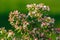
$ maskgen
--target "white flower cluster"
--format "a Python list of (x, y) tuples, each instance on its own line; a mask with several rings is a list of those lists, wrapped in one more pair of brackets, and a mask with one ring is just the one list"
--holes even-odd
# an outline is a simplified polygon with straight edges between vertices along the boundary
[(42, 3), (40, 4), (29, 4), (28, 3), (27, 8), (29, 11), (28, 16), (29, 14), (32, 18), (33, 16), (36, 17), (41, 17), (42, 16), (41, 11), (50, 11), (50, 10), (49, 6), (47, 6)]
[(48, 17), (44, 17), (42, 20), (41, 28), (42, 27), (47, 26), (51, 26), (51, 24), (54, 24), (54, 20), (55, 22), (54, 18)]
[(24, 14), (20, 14), (22, 13), (18, 12), (18, 10), (15, 11), (10, 13), (9, 15), (9, 19), (10, 23), (14, 28), (19, 29), (23, 28), (24, 30), (27, 26), (28, 25), (30, 24), (26, 21), (27, 16)]
[[(34, 40), (41, 40), (39, 39), (44, 40), (46, 39), (46, 40), (51, 39), (52, 38), (48, 38), (48, 36), (51, 37), (53, 31), (54, 34), (54, 29), (53, 25), (55, 20), (53, 20), (55, 19), (48, 16), (47, 16), (42, 12), (46, 12), (50, 11), (50, 10), (49, 6), (47, 6), (42, 3), (40, 4), (28, 4), (27, 6), (28, 12), (29, 10), (28, 14), (29, 15), (18, 12), (18, 10), (14, 11), (9, 14), (9, 20), (11, 25), (16, 29), (17, 33), (20, 33), (18, 34), (23, 35), (19, 37), (23, 40), (31, 40), (29, 39)], [(9, 33), (8, 37), (12, 34), (14, 33), (12, 32), (10, 33)], [(37, 37), (37, 35), (38, 35), (38, 36)], [(46, 38), (46, 37), (47, 37), (47, 38)]]
[(47, 6), (42, 3), (38, 4), (27, 4), (27, 7), (29, 11), (38, 10), (40, 9), (50, 11), (50, 10), (49, 6)]
[(8, 21), (9, 21), (11, 25), (15, 28), (14, 31), (14, 33), (12, 30), (8, 30), (8, 31), (4, 29), (6, 28), (0, 28), (0, 40), (52, 40), (52, 37), (51, 39), (52, 35), (54, 35), (58, 34), (58, 36), (54, 39), (59, 40), (60, 40), (60, 28), (54, 28), (53, 24), (54, 24), (55, 21), (54, 18), (52, 18), (44, 14), (44, 12), (46, 12), (50, 11), (50, 10), (49, 6), (47, 6), (42, 3), (38, 4), (28, 4), (27, 6), (28, 12), (29, 10), (28, 14), (29, 15), (18, 12), (18, 10), (16, 10), (12, 12), (10, 12)]

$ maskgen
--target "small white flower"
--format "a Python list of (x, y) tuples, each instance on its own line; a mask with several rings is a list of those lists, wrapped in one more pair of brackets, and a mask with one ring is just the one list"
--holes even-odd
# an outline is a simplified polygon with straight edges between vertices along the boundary
[(11, 33), (9, 33), (8, 36), (9, 37), (13, 34)]
[(47, 10), (47, 6), (45, 4), (42, 9), (43, 10)]
[(24, 30), (27, 26), (28, 25), (23, 25)]
[(42, 6), (45, 8), (46, 8), (46, 5)]
[(9, 30), (8, 35), (8, 37), (10, 37), (14, 35), (13, 31)]
[(35, 6), (36, 6), (36, 4), (32, 4)]
[(32, 29), (35, 30), (37, 30), (37, 28)]
[(43, 37), (44, 37), (44, 33), (41, 33), (40, 36)]
[(33, 6), (28, 4), (27, 7), (27, 8), (31, 8)]
[(53, 19), (51, 19), (51, 23), (54, 23), (56, 21)]
[(33, 39), (36, 40), (38, 40), (38, 38)]
[(52, 28), (51, 30), (53, 31), (55, 29)]
[(47, 24), (44, 22), (42, 22), (41, 27), (45, 26)]
[(51, 19), (51, 17), (47, 17), (47, 19)]
[(25, 22), (24, 20), (23, 25), (24, 30), (27, 26), (28, 25), (30, 24), (26, 21)]
[(2, 31), (0, 31), (1, 35), (2, 33)]
[(39, 8), (39, 9), (43, 7), (44, 4), (42, 3), (40, 4), (39, 5), (38, 3), (37, 8)]
[(47, 11), (50, 11), (50, 9), (48, 5), (47, 7)]
[(40, 8), (35, 7), (35, 10), (38, 10)]
[(42, 10), (45, 10), (50, 11), (50, 10), (49, 6), (44, 5), (42, 8)]
[(18, 13), (18, 10), (17, 10), (13, 12), (13, 14), (18, 15), (19, 11)]
[(49, 23), (47, 23), (47, 26), (51, 24)]
[(41, 27), (50, 25), (50, 23), (44, 22), (42, 22)]
[(36, 12), (37, 11), (33, 11), (32, 14), (35, 14)]
[(30, 15), (30, 12), (27, 14)]
[(16, 38), (13, 38), (13, 40), (16, 40)]
[(0, 39), (3, 40), (4, 40), (4, 38)]

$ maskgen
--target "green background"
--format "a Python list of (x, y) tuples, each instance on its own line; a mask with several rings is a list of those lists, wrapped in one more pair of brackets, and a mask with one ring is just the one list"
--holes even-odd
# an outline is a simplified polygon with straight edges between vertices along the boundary
[(6, 27), (7, 29), (11, 29), (12, 28), (8, 21), (8, 18), (10, 11), (18, 10), (23, 13), (28, 13), (28, 9), (27, 11), (26, 6), (28, 4), (37, 3), (35, 4), (44, 3), (46, 5), (50, 6), (50, 12), (48, 12), (49, 16), (52, 16), (50, 17), (55, 18), (55, 26), (53, 27), (60, 27), (60, 0), (0, 0), (0, 27)]

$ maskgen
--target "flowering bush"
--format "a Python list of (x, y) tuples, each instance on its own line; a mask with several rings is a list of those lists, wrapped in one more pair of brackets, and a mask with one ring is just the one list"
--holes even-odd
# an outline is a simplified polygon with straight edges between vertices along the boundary
[[(3, 40), (6, 37), (6, 39), (9, 39), (9, 40), (11, 39), (12, 40), (13, 39), (13, 40), (53, 40), (52, 35), (57, 33), (58, 31), (56, 31), (57, 29), (55, 29), (55, 27), (54, 27), (54, 22), (55, 21), (54, 18), (52, 18), (51, 17), (47, 15), (47, 12), (50, 11), (50, 9), (49, 6), (44, 5), (42, 2), (41, 4), (29, 4), (27, 5), (27, 9), (28, 9), (28, 14), (25, 14), (18, 12), (18, 10), (15, 10), (16, 11), (10, 12), (10, 14), (9, 14), (9, 19), (8, 20), (12, 26), (15, 28), (14, 32), (10, 30), (8, 32), (7, 31), (5, 31), (5, 29), (4, 30), (0, 29), (0, 32), (2, 34), (4, 33), (5, 34), (3, 38)], [(55, 38), (55, 40), (59, 40), (59, 38), (60, 36), (56, 38)], [(3, 33), (1, 32), (4, 31)], [(9, 39), (9, 38), (11, 38)], [(56, 31), (56, 32), (55, 31)], [(60, 35), (60, 34), (59, 34)]]
[(0, 28), (0, 40), (13, 40), (14, 38), (14, 32), (11, 30), (10, 29), (7, 33), (7, 29), (6, 31), (5, 28)]

